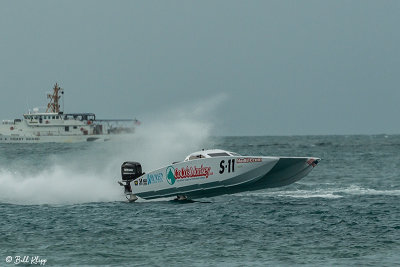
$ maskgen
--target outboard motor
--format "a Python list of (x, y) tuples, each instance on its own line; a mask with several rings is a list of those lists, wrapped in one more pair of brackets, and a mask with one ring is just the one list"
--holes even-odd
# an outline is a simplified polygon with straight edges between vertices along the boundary
[(142, 168), (140, 163), (136, 162), (124, 162), (121, 167), (121, 171), (122, 181), (118, 181), (119, 184), (125, 188), (124, 192), (126, 197), (129, 202), (133, 202), (137, 200), (138, 198), (132, 192), (132, 187), (130, 183), (134, 180), (141, 176), (146, 174), (142, 172)]
[(143, 175), (142, 171), (141, 164), (137, 162), (124, 162), (121, 167), (121, 172), (122, 180), (125, 181), (132, 181)]

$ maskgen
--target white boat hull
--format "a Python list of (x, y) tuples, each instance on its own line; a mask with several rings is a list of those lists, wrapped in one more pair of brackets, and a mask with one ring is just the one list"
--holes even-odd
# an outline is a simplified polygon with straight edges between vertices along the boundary
[(318, 163), (319, 159), (315, 158), (301, 157), (241, 157), (232, 156), (228, 157), (219, 157), (199, 159), (181, 162), (159, 169), (143, 175), (131, 182), (126, 182), (125, 192), (128, 196), (135, 195), (145, 199), (150, 199), (175, 196), (183, 196), (190, 199), (215, 196), (225, 194), (230, 194), (244, 191), (261, 190), (259, 189), (284, 186), (296, 182), (308, 174)]

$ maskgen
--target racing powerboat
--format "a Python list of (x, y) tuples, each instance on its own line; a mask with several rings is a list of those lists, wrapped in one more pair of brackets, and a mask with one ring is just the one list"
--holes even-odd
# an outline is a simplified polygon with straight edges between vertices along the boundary
[(218, 149), (198, 151), (189, 155), (181, 162), (175, 162), (168, 166), (146, 173), (142, 172), (141, 164), (137, 162), (124, 162), (121, 167), (121, 171), (122, 181), (117, 182), (123, 187), (126, 198), (130, 201), (135, 201), (139, 197), (145, 199), (151, 199), (176, 196), (178, 200), (183, 200), (215, 196), (219, 195), (236, 193), (244, 191), (250, 191), (283, 186), (296, 182), (305, 176), (320, 162), (320, 158), (308, 157), (276, 157), (254, 156), (243, 156), (236, 153)]
[(141, 164), (137, 162), (124, 162), (121, 167), (121, 172), (122, 180), (118, 183), (124, 187), (124, 193), (129, 201), (135, 201), (139, 197), (146, 199), (152, 199), (166, 197), (176, 196), (178, 200), (182, 200), (209, 197), (225, 194), (231, 194), (246, 191), (260, 190), (266, 188), (279, 187), (291, 184), (299, 180), (305, 176), (320, 162), (320, 158), (308, 157), (283, 157), (243, 156), (236, 153), (218, 149), (204, 150), (193, 153), (187, 156), (183, 162), (175, 162), (168, 166), (156, 170), (146, 174), (142, 170)]

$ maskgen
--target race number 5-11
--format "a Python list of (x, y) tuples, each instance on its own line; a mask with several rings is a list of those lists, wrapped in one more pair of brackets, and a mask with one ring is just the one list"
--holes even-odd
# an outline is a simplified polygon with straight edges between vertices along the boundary
[(234, 172), (235, 160), (236, 159), (230, 159), (227, 164), (225, 164), (225, 160), (222, 160), (220, 163), (220, 168), (219, 173), (222, 174), (226, 171), (224, 170), (227, 169), (227, 172), (230, 173), (231, 171)]

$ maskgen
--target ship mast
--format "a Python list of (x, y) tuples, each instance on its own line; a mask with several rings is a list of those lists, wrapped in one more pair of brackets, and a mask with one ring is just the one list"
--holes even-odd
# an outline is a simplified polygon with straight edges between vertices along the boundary
[(47, 114), (50, 110), (51, 113), (59, 113), (60, 111), (60, 107), (59, 100), (64, 93), (63, 89), (59, 87), (57, 83), (54, 86), (53, 90), (53, 94), (48, 94), (47, 97), (50, 101), (47, 106), (47, 108), (46, 112)]

